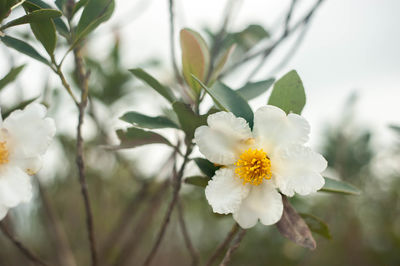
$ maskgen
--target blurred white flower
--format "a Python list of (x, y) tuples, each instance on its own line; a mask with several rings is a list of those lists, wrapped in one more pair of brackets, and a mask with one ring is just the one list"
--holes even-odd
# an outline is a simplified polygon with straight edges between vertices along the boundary
[(225, 214), (232, 213), (234, 218), (242, 228), (249, 228), (255, 226), (259, 219), (264, 225), (270, 225), (279, 221), (282, 215), (283, 209), (282, 198), (277, 189), (283, 194), (292, 197), (295, 193), (306, 195), (316, 191), (323, 187), (324, 179), (320, 174), (327, 166), (326, 160), (320, 155), (304, 145), (308, 140), (310, 129), (308, 122), (302, 117), (296, 114), (286, 115), (284, 111), (274, 106), (264, 106), (255, 111), (253, 132), (245, 120), (227, 112), (218, 112), (208, 117), (208, 126), (200, 126), (195, 133), (195, 139), (201, 153), (209, 160), (214, 163), (222, 166), (215, 174), (208, 184), (205, 191), (208, 202), (216, 213)]
[(0, 220), (6, 216), (8, 209), (12, 208), (23, 202), (28, 202), (32, 196), (32, 189), (29, 175), (32, 175), (39, 171), (42, 165), (41, 157), (47, 149), (55, 133), (55, 127), (54, 120), (50, 118), (46, 118), (46, 108), (40, 104), (34, 103), (29, 105), (23, 110), (17, 110), (13, 112), (3, 121), (0, 114)]

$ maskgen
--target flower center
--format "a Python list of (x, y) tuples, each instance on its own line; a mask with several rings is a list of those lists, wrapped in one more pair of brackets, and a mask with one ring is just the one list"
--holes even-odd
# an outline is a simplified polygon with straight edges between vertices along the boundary
[(249, 148), (249, 149), (242, 153), (239, 158), (235, 165), (236, 167), (235, 172), (239, 177), (243, 179), (243, 184), (249, 183), (256, 186), (261, 184), (264, 178), (267, 179), (271, 179), (271, 163), (269, 158), (266, 153), (262, 149), (258, 150), (259, 149), (253, 149)]
[(7, 163), (8, 163), (9, 153), (6, 147), (6, 142), (0, 142), (0, 165)]

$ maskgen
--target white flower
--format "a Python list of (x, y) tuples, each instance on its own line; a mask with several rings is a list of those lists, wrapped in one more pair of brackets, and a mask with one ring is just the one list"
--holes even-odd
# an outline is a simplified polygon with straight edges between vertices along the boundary
[(302, 117), (296, 114), (286, 115), (284, 111), (274, 106), (264, 106), (255, 111), (253, 132), (245, 120), (227, 112), (218, 112), (208, 117), (208, 126), (200, 126), (195, 133), (195, 139), (200, 151), (207, 159), (216, 164), (224, 166), (217, 171), (205, 190), (206, 197), (214, 212), (222, 214), (232, 213), (234, 218), (242, 228), (254, 227), (259, 219), (264, 225), (270, 225), (279, 221), (282, 215), (283, 209), (282, 198), (277, 189), (283, 194), (292, 197), (295, 193), (306, 195), (319, 190), (324, 184), (324, 179), (320, 174), (327, 166), (326, 160), (320, 155), (304, 145), (308, 140), (310, 129), (308, 122)]
[(23, 202), (29, 202), (32, 196), (32, 189), (29, 175), (32, 175), (39, 171), (42, 165), (41, 157), (47, 149), (55, 133), (55, 125), (53, 119), (49, 118), (45, 118), (46, 112), (46, 108), (40, 104), (33, 103), (29, 105), (23, 110), (17, 110), (13, 112), (3, 121), (0, 114), (0, 221), (4, 218), (7, 213), (8, 209), (12, 208)]

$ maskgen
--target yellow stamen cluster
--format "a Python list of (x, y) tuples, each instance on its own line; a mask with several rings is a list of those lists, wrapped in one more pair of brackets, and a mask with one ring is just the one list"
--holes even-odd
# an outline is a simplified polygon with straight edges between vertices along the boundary
[(270, 160), (267, 155), (262, 149), (258, 150), (259, 149), (253, 149), (249, 148), (249, 149), (242, 153), (239, 158), (235, 165), (236, 167), (235, 172), (239, 177), (243, 179), (243, 184), (249, 183), (257, 186), (261, 184), (264, 179), (271, 179), (271, 164)]
[(0, 165), (3, 164), (8, 163), (9, 153), (6, 147), (6, 142), (0, 142)]

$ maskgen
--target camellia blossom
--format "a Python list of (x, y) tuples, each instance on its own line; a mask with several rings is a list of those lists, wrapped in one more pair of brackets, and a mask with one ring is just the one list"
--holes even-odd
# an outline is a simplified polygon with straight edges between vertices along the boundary
[(46, 118), (46, 107), (40, 104), (34, 103), (29, 105), (23, 110), (17, 110), (13, 112), (3, 121), (0, 114), (0, 220), (6, 216), (8, 209), (12, 208), (21, 203), (30, 201), (32, 194), (32, 188), (30, 180), (30, 176), (39, 171), (42, 165), (41, 155), (45, 153), (56, 131), (54, 120), (50, 118)]
[(226, 214), (232, 213), (235, 220), (243, 228), (250, 228), (257, 224), (258, 220), (265, 225), (270, 225), (279, 221), (283, 212), (282, 198), (278, 190), (284, 195), (292, 196), (296, 193), (303, 195), (307, 195), (322, 188), (325, 182), (320, 173), (327, 167), (327, 161), (320, 155), (304, 145), (308, 140), (310, 129), (308, 122), (301, 116), (296, 114), (287, 114), (279, 108), (270, 105), (259, 108), (255, 113), (253, 132), (245, 120), (228, 112), (220, 112), (210, 115), (207, 120), (209, 126), (201, 126), (195, 130), (195, 139), (200, 151), (209, 161), (222, 166), (208, 183), (205, 192), (208, 201), (215, 213)]

